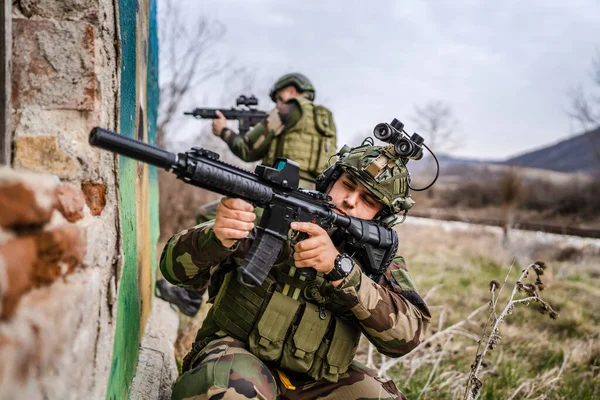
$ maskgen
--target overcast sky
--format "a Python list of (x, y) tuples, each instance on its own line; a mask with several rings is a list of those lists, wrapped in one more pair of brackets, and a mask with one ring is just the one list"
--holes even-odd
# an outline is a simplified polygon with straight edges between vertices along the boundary
[[(337, 125), (340, 145), (358, 132), (370, 132), (375, 124), (396, 117), (403, 121), (410, 134), (415, 105), (423, 105), (432, 100), (442, 100), (450, 104), (460, 124), (457, 130), (465, 143), (453, 154), (467, 157), (500, 159), (540, 147), (568, 137), (578, 131), (566, 115), (569, 104), (566, 92), (573, 86), (590, 82), (591, 61), (600, 44), (600, 4), (599, 0), (461, 1), (395, 1), (305, 0), (292, 2), (279, 0), (178, 0), (177, 5), (185, 8), (191, 22), (198, 14), (219, 21), (227, 27), (226, 35), (214, 51), (224, 58), (235, 57), (235, 64), (254, 71), (262, 108), (268, 109), (274, 105), (264, 97), (273, 80), (283, 73), (298, 71), (308, 76), (317, 88), (317, 102), (332, 108)], [(222, 77), (202, 86), (202, 90), (216, 94), (223, 88)], [(196, 129), (194, 125), (186, 124), (187, 129)]]

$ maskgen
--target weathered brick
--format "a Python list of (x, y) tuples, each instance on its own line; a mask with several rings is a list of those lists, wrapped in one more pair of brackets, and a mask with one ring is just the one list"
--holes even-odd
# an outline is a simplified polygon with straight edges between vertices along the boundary
[(82, 190), (84, 194), (87, 204), (93, 216), (97, 216), (101, 214), (106, 204), (106, 189), (104, 184), (96, 184), (87, 182), (82, 184)]
[(30, 18), (36, 16), (46, 18), (66, 19), (70, 20), (75, 19), (85, 19), (91, 21), (96, 21), (99, 7), (99, 0), (46, 0), (42, 1), (36, 0), (19, 0), (20, 9), (24, 15)]
[(86, 247), (82, 236), (82, 232), (77, 226), (71, 225), (61, 225), (50, 230), (41, 232), (36, 237), (38, 252), (38, 257), (32, 272), (32, 280), (36, 284), (50, 283), (60, 276), (64, 276), (74, 271), (76, 267), (80, 266), (85, 255)]
[(79, 166), (77, 162), (69, 155), (59, 148), (56, 137), (48, 136), (37, 136), (33, 137), (19, 137), (14, 140), (14, 166), (24, 168), (34, 171), (43, 172), (54, 174), (61, 178), (67, 179), (71, 178), (77, 173)]
[(23, 173), (19, 174), (8, 168), (0, 168), (0, 226), (4, 228), (12, 228), (23, 226), (42, 225), (50, 220), (52, 213), (56, 206), (56, 200), (55, 186), (49, 180), (47, 176), (38, 176)]
[(57, 208), (64, 217), (70, 222), (75, 222), (83, 218), (84, 214), (83, 212), (85, 204), (85, 199), (81, 190), (70, 184), (62, 184), (58, 186), (56, 191), (58, 203)]
[(26, 105), (37, 105), (47, 109), (72, 109), (93, 111), (94, 107), (96, 87), (94, 34), (94, 28), (91, 24), (80, 21), (58, 21), (13, 19), (12, 98), (14, 108), (18, 109)]
[(23, 293), (33, 286), (32, 276), (31, 272), (38, 256), (36, 241), (33, 236), (25, 236), (13, 239), (6, 243), (0, 246), (0, 270), (4, 268), (4, 272), (0, 274), (4, 276), (7, 281), (1, 286), (0, 299), (1, 303), (0, 312), (0, 319), (6, 319), (11, 317), (15, 310), (19, 299)]

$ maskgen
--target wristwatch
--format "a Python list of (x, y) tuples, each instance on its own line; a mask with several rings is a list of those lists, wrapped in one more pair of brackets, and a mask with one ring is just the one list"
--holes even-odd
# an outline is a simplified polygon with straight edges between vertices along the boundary
[(354, 262), (351, 257), (344, 253), (340, 253), (336, 258), (334, 262), (334, 268), (328, 273), (324, 277), (330, 281), (336, 281), (344, 278), (348, 276), (354, 266)]

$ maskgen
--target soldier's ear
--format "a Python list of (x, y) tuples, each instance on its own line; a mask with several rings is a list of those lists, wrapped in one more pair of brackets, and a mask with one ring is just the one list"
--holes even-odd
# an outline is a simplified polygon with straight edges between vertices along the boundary
[(337, 180), (341, 174), (342, 170), (335, 164), (328, 168), (321, 174), (316, 178), (316, 183), (315, 187), (318, 192), (327, 193), (331, 187)]

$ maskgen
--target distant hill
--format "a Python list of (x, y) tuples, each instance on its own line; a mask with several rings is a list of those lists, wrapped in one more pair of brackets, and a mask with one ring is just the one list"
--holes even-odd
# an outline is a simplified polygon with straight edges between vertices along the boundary
[(593, 131), (570, 138), (540, 149), (522, 154), (502, 162), (502, 164), (535, 168), (551, 170), (561, 172), (575, 172), (600, 173), (600, 132), (600, 127)]
[[(450, 169), (474, 166), (488, 165), (502, 163), (501, 161), (487, 160), (466, 158), (458, 157), (443, 153), (441, 154), (436, 154), (438, 160), (442, 171), (447, 171)], [(409, 162), (409, 170), (413, 173), (421, 173), (427, 170), (430, 171), (433, 169), (434, 161), (432, 160), (430, 155), (426, 155), (423, 160)]]
[[(566, 139), (557, 143), (504, 160), (485, 160), (456, 157), (446, 154), (438, 154), (438, 158), (443, 175), (461, 175), (471, 170), (481, 170), (491, 166), (491, 170), (495, 170), (494, 166), (515, 166), (568, 173), (575, 173), (600, 174), (600, 127), (593, 131)], [(419, 174), (432, 170), (432, 165), (430, 160), (429, 162), (411, 162), (408, 169), (414, 173)], [(594, 148), (592, 137), (596, 144)]]

